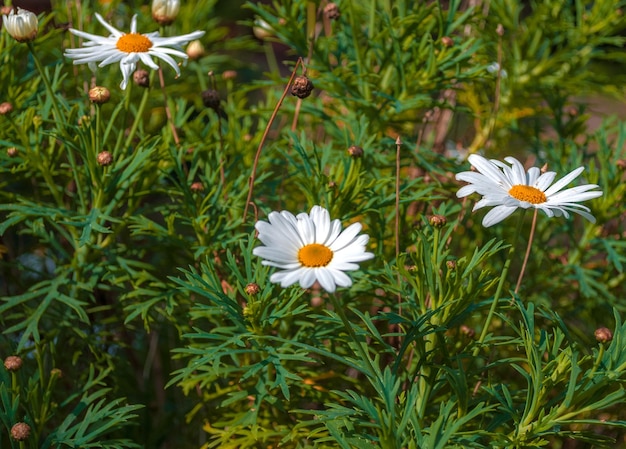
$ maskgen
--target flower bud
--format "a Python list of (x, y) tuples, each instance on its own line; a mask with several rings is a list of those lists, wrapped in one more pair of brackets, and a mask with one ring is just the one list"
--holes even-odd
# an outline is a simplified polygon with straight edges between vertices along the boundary
[(101, 151), (97, 156), (97, 163), (101, 166), (108, 166), (112, 164), (113, 162), (113, 158), (112, 154), (108, 151)]
[(601, 327), (601, 328), (596, 329), (594, 333), (596, 340), (601, 343), (606, 343), (612, 341), (613, 337), (613, 334), (611, 330), (605, 327)]
[(13, 105), (9, 102), (3, 102), (1, 103), (0, 104), (0, 115), (5, 115), (13, 111)]
[(340, 16), (340, 11), (338, 6), (336, 3), (330, 2), (324, 7), (323, 12), (325, 16), (326, 17), (331, 20), (335, 20), (339, 18)]
[(28, 438), (30, 434), (30, 430), (31, 430), (29, 425), (23, 422), (19, 422), (12, 426), (10, 433), (13, 439), (17, 441), (24, 441)]
[(311, 93), (314, 87), (312, 82), (304, 75), (300, 75), (294, 79), (291, 87), (291, 91), (292, 95), (296, 96), (301, 99), (307, 98)]
[(475, 330), (466, 325), (461, 325), (459, 329), (462, 335), (463, 335), (469, 338), (473, 338), (475, 335)]
[(353, 145), (348, 148), (348, 152), (351, 157), (357, 159), (363, 157), (364, 153), (364, 151), (361, 147), (354, 145)]
[(147, 88), (150, 84), (149, 75), (148, 71), (141, 69), (137, 69), (133, 74), (133, 80), (134, 82), (137, 86)]
[(196, 181), (198, 182), (193, 182), (190, 186), (190, 190), (193, 192), (200, 192), (204, 190), (204, 185), (200, 182)]
[(15, 147), (9, 147), (7, 150), (7, 155), (12, 158), (12, 157), (16, 157), (18, 154), (18, 149)]
[(18, 42), (30, 42), (36, 38), (38, 31), (38, 21), (37, 16), (33, 13), (24, 9), (17, 8), (17, 15), (13, 9), (8, 16), (3, 16), (3, 25), (7, 32)]
[(235, 79), (236, 78), (238, 74), (237, 71), (233, 70), (227, 70), (222, 73), (222, 78), (225, 80)]
[(193, 40), (195, 41), (190, 42), (186, 49), (186, 53), (190, 60), (197, 60), (205, 55), (205, 49), (202, 43), (198, 40)]
[(260, 288), (258, 284), (254, 283), (248, 283), (245, 288), (245, 292), (249, 295), (253, 296), (258, 294), (260, 292)]
[(447, 222), (447, 220), (445, 216), (439, 215), (434, 215), (429, 218), (429, 221), (430, 225), (436, 228), (440, 228), (444, 226)]
[(108, 102), (110, 98), (110, 91), (105, 87), (97, 86), (91, 89), (90, 89), (88, 93), (90, 101), (96, 104), (104, 104)]
[(441, 43), (446, 47), (451, 47), (454, 45), (454, 41), (451, 37), (447, 36), (443, 36), (441, 39)]
[(457, 262), (454, 260), (448, 260), (447, 262), (446, 260), (446, 265), (449, 270), (456, 270), (457, 266)]
[(179, 12), (180, 8), (180, 0), (153, 0), (151, 10), (153, 19), (158, 23), (162, 25), (168, 25), (172, 23), (176, 18)]
[(8, 356), (4, 361), (4, 366), (7, 370), (8, 371), (18, 371), (22, 365), (22, 361), (21, 357), (17, 356)]
[(616, 163), (618, 169), (622, 171), (626, 171), (626, 159), (619, 159)]
[(254, 25), (252, 29), (253, 33), (257, 38), (261, 40), (265, 40), (273, 35), (274, 31), (270, 25), (264, 20), (259, 18), (260, 19), (255, 20)]

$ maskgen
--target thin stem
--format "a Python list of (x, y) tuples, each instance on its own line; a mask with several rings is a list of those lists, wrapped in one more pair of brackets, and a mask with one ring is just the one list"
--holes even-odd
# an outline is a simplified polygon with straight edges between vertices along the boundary
[[(148, 100), (150, 89), (149, 87), (144, 90), (140, 104), (138, 109), (135, 115), (135, 119), (130, 130), (124, 145), (124, 149), (127, 149), (131, 144), (139, 124)], [(150, 85), (152, 84), (152, 80), (150, 80)]]
[(373, 365), (366, 349), (366, 345), (358, 339), (350, 322), (347, 318), (343, 305), (339, 303), (338, 299), (333, 295), (331, 293), (330, 298), (335, 311), (340, 318), (348, 334), (356, 346), (360, 356), (366, 362), (369, 373), (365, 373), (369, 378), (374, 378), (377, 371)]
[(45, 86), (53, 106), (55, 118), (57, 123), (63, 123), (64, 116), (62, 115), (56, 100), (56, 96), (49, 79), (35, 51), (34, 46), (32, 42), (27, 42), (28, 47), (32, 55), (37, 69), (40, 74)]
[[(515, 252), (515, 240), (514, 240), (509, 250), (505, 264), (501, 273), (500, 278), (492, 303), (476, 346), (473, 352), (473, 357), (477, 356), (486, 337), (492, 319), (498, 304), (508, 273), (513, 255)], [(520, 217), (516, 231), (514, 235), (516, 237), (520, 232), (523, 221)]]
[(161, 67), (159, 67), (158, 72), (160, 86), (163, 94), (164, 102), (164, 107), (166, 114), (167, 119), (170, 126), (175, 143), (177, 147), (180, 145), (180, 140), (175, 126), (170, 108), (169, 108), (167, 92), (166, 91), (164, 77), (163, 72)]
[(245, 222), (247, 215), (249, 205), (252, 198), (254, 183), (256, 176), (256, 171), (262, 149), (270, 129), (281, 105), (288, 92), (294, 78), (300, 65), (303, 65), (302, 58), (299, 58), (293, 70), (290, 78), (267, 124), (256, 152), (251, 173), (249, 180), (249, 187), (243, 214), (242, 222)]
[(522, 281), (529, 257), (533, 241), (537, 221), (538, 209), (535, 209), (533, 216), (529, 238), (525, 255), (524, 259), (519, 276), (514, 292), (516, 295), (518, 292)]
[[(400, 199), (400, 151), (402, 143), (400, 136), (398, 136), (396, 140), (396, 165), (395, 200), (395, 253), (396, 263), (398, 262), (400, 251), (400, 215), (399, 211)], [(402, 299), (400, 290), (398, 290), (398, 314), (402, 316), (402, 310), (401, 303)], [(400, 273), (397, 274), (398, 287), (400, 287)]]

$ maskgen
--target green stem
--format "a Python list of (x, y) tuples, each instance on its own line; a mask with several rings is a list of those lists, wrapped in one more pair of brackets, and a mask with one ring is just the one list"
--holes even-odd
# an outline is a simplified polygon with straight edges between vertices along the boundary
[(368, 372), (363, 373), (371, 378), (375, 378), (378, 370), (375, 369), (373, 365), (366, 349), (366, 345), (361, 341), (357, 337), (352, 326), (345, 313), (344, 307), (334, 295), (329, 295), (335, 311), (340, 318), (348, 334), (356, 346), (360, 356), (366, 362)]
[[(129, 148), (136, 132), (146, 106), (150, 91), (151, 87), (149, 87), (144, 90), (140, 104), (135, 116), (132, 126), (129, 133), (124, 145), (125, 150)], [(150, 76), (150, 86), (152, 85), (154, 72), (152, 72)]]
[(520, 233), (523, 220), (523, 216), (519, 219), (516, 231), (514, 235), (514, 240), (510, 247), (505, 264), (501, 273), (498, 285), (490, 309), (480, 336), (472, 354), (475, 358), (478, 354), (486, 337), (492, 319), (495, 313), (508, 273), (513, 255), (515, 252), (515, 243), (516, 238)]
[(56, 100), (56, 96), (49, 79), (35, 51), (34, 46), (32, 42), (27, 42), (28, 47), (32, 55), (37, 69), (43, 81), (53, 106), (55, 117), (57, 123), (62, 123), (64, 117), (61, 113), (58, 105)]

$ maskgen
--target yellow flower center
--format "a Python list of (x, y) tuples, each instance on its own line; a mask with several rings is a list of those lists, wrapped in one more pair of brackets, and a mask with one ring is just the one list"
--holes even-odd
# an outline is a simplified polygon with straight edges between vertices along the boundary
[(300, 249), (298, 253), (298, 259), (303, 266), (310, 267), (320, 267), (327, 266), (331, 261), (333, 257), (333, 252), (327, 247), (321, 244), (314, 243), (305, 246)]
[(117, 49), (123, 52), (128, 53), (144, 53), (149, 51), (153, 44), (148, 38), (143, 35), (136, 33), (130, 33), (122, 36), (118, 39), (116, 45)]
[(525, 185), (514, 185), (508, 192), (512, 197), (517, 199), (521, 201), (527, 202), (533, 204), (539, 204), (543, 203), (547, 201), (547, 197), (543, 192), (536, 188), (531, 186)]

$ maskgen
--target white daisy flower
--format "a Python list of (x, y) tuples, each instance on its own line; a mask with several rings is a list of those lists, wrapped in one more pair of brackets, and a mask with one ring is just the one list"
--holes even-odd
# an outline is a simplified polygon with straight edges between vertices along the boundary
[(159, 67), (151, 57), (159, 58), (171, 66), (176, 72), (177, 76), (180, 76), (180, 70), (172, 56), (187, 59), (186, 53), (182, 51), (182, 46), (195, 39), (199, 38), (204, 35), (205, 31), (198, 31), (180, 36), (166, 37), (160, 37), (158, 32), (143, 34), (137, 33), (137, 15), (132, 17), (130, 29), (130, 33), (123, 33), (106, 22), (97, 12), (96, 19), (112, 34), (108, 37), (95, 35), (74, 29), (70, 29), (71, 33), (87, 40), (81, 48), (67, 49), (63, 55), (74, 60), (74, 64), (88, 63), (92, 69), (95, 69), (95, 63), (99, 62), (99, 68), (119, 61), (123, 79), (119, 87), (125, 89), (132, 74), (136, 69), (136, 65), (139, 60), (156, 71)]
[(255, 255), (263, 258), (262, 264), (283, 269), (271, 275), (271, 282), (280, 283), (282, 287), (287, 287), (297, 282), (304, 288), (310, 288), (316, 280), (328, 292), (335, 292), (336, 286), (347, 287), (352, 286), (352, 280), (343, 272), (359, 269), (357, 263), (373, 258), (374, 254), (364, 251), (370, 236), (364, 234), (356, 236), (362, 228), (361, 223), (353, 223), (342, 232), (340, 220), (336, 219), (331, 222), (328, 211), (320, 206), (313, 206), (310, 214), (302, 213), (296, 217), (288, 211), (272, 212), (268, 216), (269, 222), (258, 221), (255, 226), (258, 232), (258, 238), (265, 246), (256, 247), (253, 251)]
[(488, 227), (500, 222), (509, 216), (518, 208), (535, 208), (544, 211), (548, 217), (561, 216), (569, 217), (569, 212), (577, 213), (593, 223), (596, 219), (589, 213), (591, 209), (577, 203), (602, 196), (603, 191), (594, 190), (600, 186), (593, 184), (586, 184), (564, 190), (561, 190), (582, 173), (585, 167), (577, 168), (552, 185), (556, 176), (556, 172), (541, 173), (539, 168), (533, 167), (526, 171), (521, 163), (513, 157), (504, 158), (511, 166), (497, 160), (489, 160), (473, 153), (468, 159), (478, 172), (467, 171), (457, 174), (455, 179), (471, 183), (457, 191), (457, 197), (461, 198), (476, 192), (484, 197), (474, 205), (474, 211), (486, 206), (495, 206), (483, 219), (483, 226)]

